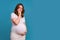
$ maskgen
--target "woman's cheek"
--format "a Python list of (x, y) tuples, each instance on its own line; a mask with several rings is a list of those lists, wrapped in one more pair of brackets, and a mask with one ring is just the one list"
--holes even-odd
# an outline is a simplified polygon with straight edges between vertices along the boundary
[(22, 9), (19, 10), (22, 12)]

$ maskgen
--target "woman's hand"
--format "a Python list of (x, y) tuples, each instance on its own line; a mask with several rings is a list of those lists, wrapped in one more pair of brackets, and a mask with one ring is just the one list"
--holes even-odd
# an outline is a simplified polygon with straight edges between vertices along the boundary
[(26, 32), (25, 32), (19, 35), (23, 36), (26, 35)]
[(24, 33), (17, 33), (17, 34), (22, 36), (26, 35), (26, 32), (22, 32)]

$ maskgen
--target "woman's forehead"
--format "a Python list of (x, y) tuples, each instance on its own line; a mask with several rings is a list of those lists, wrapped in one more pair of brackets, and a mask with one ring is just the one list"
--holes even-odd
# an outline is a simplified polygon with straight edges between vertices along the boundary
[(22, 5), (19, 5), (19, 8), (23, 8)]

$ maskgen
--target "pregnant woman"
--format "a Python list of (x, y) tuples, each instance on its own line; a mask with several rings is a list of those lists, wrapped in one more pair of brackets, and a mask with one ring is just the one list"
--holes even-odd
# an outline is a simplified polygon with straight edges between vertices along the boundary
[(25, 40), (27, 30), (25, 22), (24, 12), (24, 8), (23, 4), (19, 3), (19, 5), (18, 3), (13, 13), (11, 13), (11, 17), (12, 25), (10, 38), (12, 40)]

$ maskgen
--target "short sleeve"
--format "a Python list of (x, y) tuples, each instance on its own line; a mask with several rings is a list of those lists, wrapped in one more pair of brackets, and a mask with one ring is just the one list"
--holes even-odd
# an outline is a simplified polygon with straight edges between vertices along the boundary
[(11, 19), (16, 18), (16, 15), (13, 13), (11, 13)]

